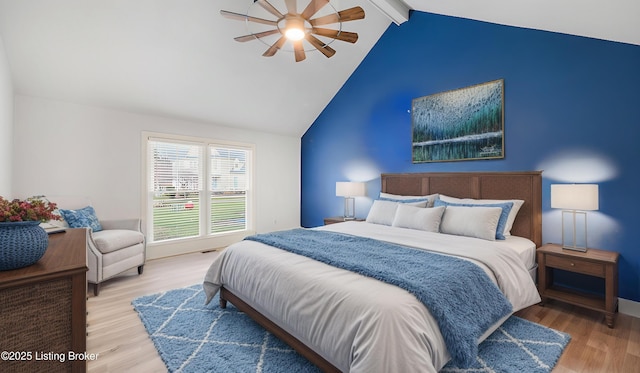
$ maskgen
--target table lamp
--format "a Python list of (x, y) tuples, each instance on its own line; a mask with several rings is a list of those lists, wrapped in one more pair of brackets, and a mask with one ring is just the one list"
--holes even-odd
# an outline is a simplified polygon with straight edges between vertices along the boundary
[(362, 196), (366, 196), (366, 187), (365, 183), (361, 182), (336, 182), (336, 196), (344, 197), (344, 220), (351, 220), (355, 219), (355, 197)]
[(567, 249), (574, 250), (583, 252), (587, 251), (587, 219), (585, 211), (592, 210), (598, 210), (599, 206), (598, 197), (598, 185), (594, 184), (553, 184), (551, 187), (551, 207), (563, 209), (562, 214), (562, 248)]

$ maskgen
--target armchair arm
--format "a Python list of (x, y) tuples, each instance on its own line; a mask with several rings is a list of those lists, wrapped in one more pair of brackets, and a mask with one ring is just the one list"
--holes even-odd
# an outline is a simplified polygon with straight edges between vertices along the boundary
[(100, 221), (101, 226), (106, 230), (113, 229), (121, 229), (132, 230), (141, 232), (141, 219), (137, 218), (131, 218), (129, 219), (108, 220)]
[(87, 280), (94, 283), (98, 283), (102, 281), (103, 275), (102, 269), (103, 265), (102, 260), (102, 253), (98, 250), (96, 245), (93, 239), (91, 230), (87, 228), (87, 261), (88, 267)]

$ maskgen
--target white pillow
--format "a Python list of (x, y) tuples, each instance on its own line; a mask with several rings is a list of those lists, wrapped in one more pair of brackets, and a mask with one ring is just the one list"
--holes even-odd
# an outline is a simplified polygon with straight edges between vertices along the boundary
[(366, 218), (366, 222), (370, 223), (386, 225), (392, 225), (399, 203), (390, 201), (374, 200), (373, 204)]
[(400, 202), (410, 200), (428, 200), (426, 207), (433, 207), (434, 200), (438, 199), (439, 194), (435, 194), (420, 196), (412, 196), (398, 195), (380, 192), (379, 198), (382, 199), (394, 200)]
[(499, 207), (473, 207), (451, 206), (446, 206), (440, 226), (440, 232), (448, 234), (472, 237), (495, 241), (496, 237), (496, 231), (499, 219), (503, 209)]
[(393, 221), (392, 226), (426, 231), (431, 232), (439, 232), (439, 229), (442, 217), (445, 210), (445, 206), (430, 208), (422, 208), (403, 204), (399, 204), (396, 211), (395, 217)]
[(509, 236), (514, 222), (516, 218), (518, 212), (524, 203), (524, 200), (513, 199), (511, 200), (504, 200), (482, 199), (475, 199), (467, 198), (463, 199), (447, 196), (440, 193), (439, 198), (446, 202), (468, 204), (476, 204), (478, 205), (489, 204), (510, 202), (514, 203), (509, 213), (503, 233), (504, 236)]

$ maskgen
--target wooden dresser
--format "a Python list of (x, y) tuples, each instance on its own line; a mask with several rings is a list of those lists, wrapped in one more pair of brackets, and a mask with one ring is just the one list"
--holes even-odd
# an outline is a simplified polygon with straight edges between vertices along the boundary
[(31, 266), (10, 271), (0, 271), (0, 336), (2, 356), (0, 360), (0, 372), (86, 372), (86, 361), (81, 354), (86, 353), (86, 294), (87, 290), (86, 273), (86, 229), (69, 229), (65, 232), (49, 235), (49, 245), (45, 254), (37, 263)]

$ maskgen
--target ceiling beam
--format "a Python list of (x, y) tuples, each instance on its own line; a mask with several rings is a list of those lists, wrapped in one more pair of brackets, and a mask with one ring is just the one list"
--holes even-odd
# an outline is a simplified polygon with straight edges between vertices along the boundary
[(396, 24), (399, 25), (409, 20), (409, 15), (410, 7), (401, 0), (368, 0), (373, 4), (384, 14), (389, 18)]

